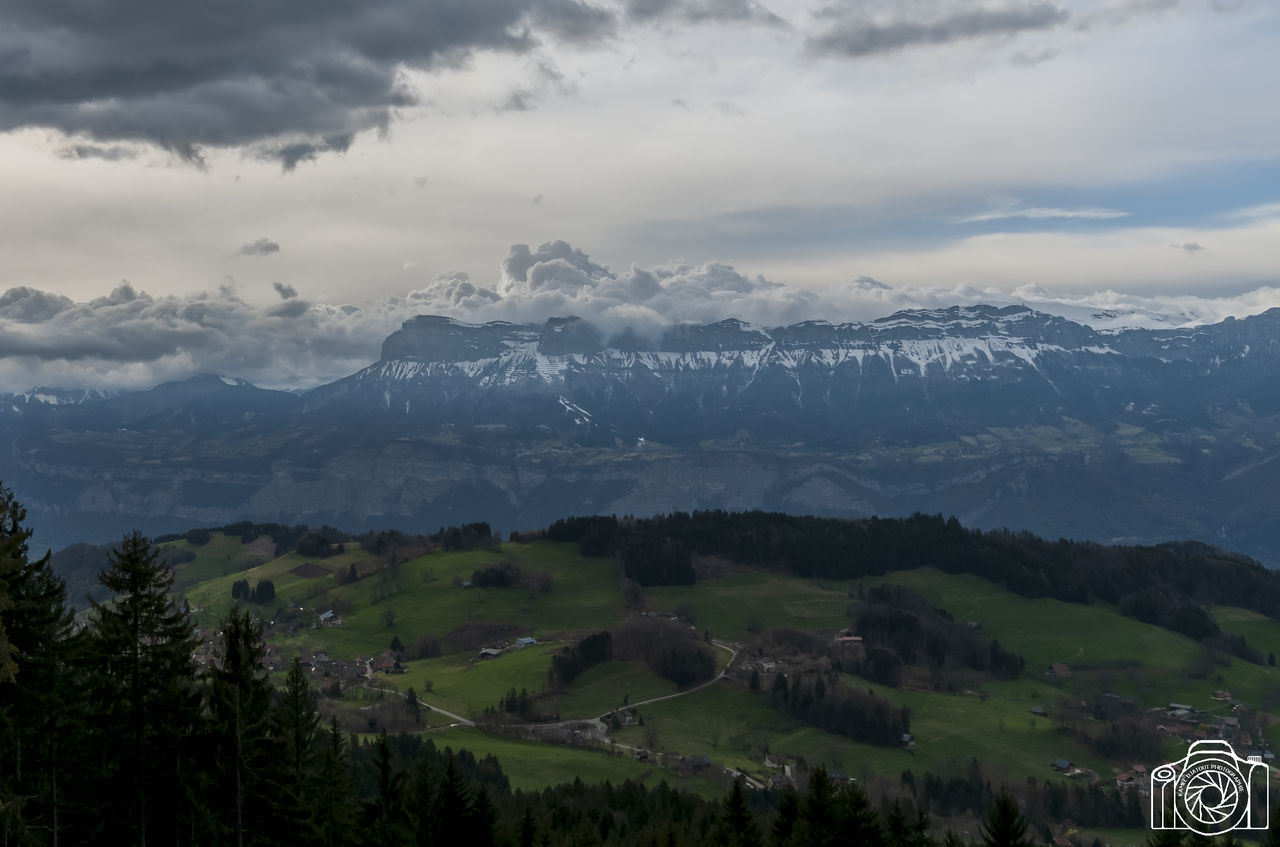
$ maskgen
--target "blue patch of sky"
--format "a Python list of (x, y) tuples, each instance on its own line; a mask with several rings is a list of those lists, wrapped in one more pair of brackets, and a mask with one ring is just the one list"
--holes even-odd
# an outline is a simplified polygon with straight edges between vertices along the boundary
[[(673, 253), (695, 262), (733, 256), (740, 261), (759, 257), (773, 260), (852, 250), (925, 250), (985, 233), (1058, 232), (1104, 232), (1126, 227), (1170, 226), (1185, 227), (1231, 225), (1230, 214), (1245, 207), (1280, 202), (1280, 160), (1190, 170), (1175, 178), (1111, 185), (1032, 187), (1014, 192), (1001, 206), (981, 197), (914, 198), (881, 205), (765, 206), (695, 220), (669, 218), (627, 227), (615, 236), (623, 243), (660, 243)], [(1002, 217), (985, 220), (966, 220), (989, 213), (1031, 209), (1103, 209), (1126, 213), (1117, 217)]]
[(1280, 161), (1240, 163), (1188, 173), (1179, 177), (1150, 182), (1110, 186), (1066, 187), (1021, 192), (1010, 209), (1052, 208), (1057, 209), (1105, 209), (1127, 213), (1121, 218), (1056, 218), (1034, 219), (1019, 217), (969, 221), (961, 220), (1005, 208), (975, 205), (958, 214), (953, 229), (964, 236), (987, 232), (1092, 231), (1141, 226), (1216, 227), (1229, 222), (1231, 213), (1241, 209), (1280, 201)]

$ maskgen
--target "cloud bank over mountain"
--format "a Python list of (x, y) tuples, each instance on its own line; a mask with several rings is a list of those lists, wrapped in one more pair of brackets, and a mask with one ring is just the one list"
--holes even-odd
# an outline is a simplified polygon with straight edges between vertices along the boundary
[(249, 292), (230, 284), (211, 291), (154, 297), (124, 281), (106, 296), (83, 302), (26, 286), (0, 293), (0, 391), (23, 391), (35, 386), (138, 388), (206, 372), (239, 376), (267, 387), (303, 389), (346, 375), (378, 358), (382, 340), (408, 318), (421, 314), (443, 314), (468, 322), (541, 322), (552, 316), (578, 315), (614, 334), (628, 328), (650, 336), (671, 323), (707, 323), (733, 317), (773, 327), (806, 320), (869, 321), (902, 309), (978, 304), (1022, 304), (1105, 329), (1126, 326), (1180, 326), (1210, 323), (1280, 307), (1280, 289), (1268, 286), (1228, 297), (1147, 296), (1117, 292), (1065, 293), (1034, 286), (1011, 288), (893, 286), (862, 276), (818, 292), (744, 273), (725, 263), (672, 263), (614, 271), (565, 241), (552, 241), (536, 247), (513, 245), (494, 280), (473, 280), (465, 273), (445, 274), (404, 295), (361, 303), (338, 304), (308, 300), (304, 285), (274, 285), (271, 292)]

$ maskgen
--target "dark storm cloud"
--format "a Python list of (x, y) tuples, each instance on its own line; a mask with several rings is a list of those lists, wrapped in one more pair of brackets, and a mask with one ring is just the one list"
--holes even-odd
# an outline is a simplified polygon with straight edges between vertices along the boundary
[(764, 23), (772, 26), (785, 27), (785, 21), (759, 3), (752, 0), (623, 0), (624, 12), (631, 21), (644, 22), (668, 20), (695, 24), (708, 23), (743, 22)]
[(1206, 249), (1204, 246), (1196, 242), (1188, 242), (1178, 245), (1172, 245), (1191, 255), (1193, 255)]
[(0, 296), (0, 317), (22, 323), (36, 323), (47, 320), (59, 312), (71, 306), (73, 301), (66, 297), (22, 286), (9, 289)]
[(28, 388), (33, 385), (144, 387), (202, 372), (238, 375), (266, 385), (304, 385), (352, 371), (376, 358), (378, 343), (405, 315), (398, 310), (391, 318), (378, 311), (366, 312), (354, 307), (313, 306), (295, 297), (268, 308), (242, 301), (231, 287), (179, 296), (153, 297), (124, 282), (108, 295), (83, 304), (33, 289), (13, 289), (0, 296), (0, 390)]
[(289, 300), (297, 297), (297, 292), (294, 287), (277, 281), (272, 283), (272, 287), (280, 296), (284, 300)]
[(821, 16), (832, 21), (829, 28), (807, 40), (809, 49), (815, 53), (857, 58), (924, 45), (937, 45), (989, 36), (1011, 35), (1026, 31), (1050, 29), (1066, 22), (1071, 15), (1067, 10), (1051, 2), (1038, 2), (1018, 6), (995, 8), (956, 6), (931, 19), (881, 19), (868, 17), (860, 6), (851, 10), (833, 7), (824, 10)]
[(106, 147), (88, 144), (74, 144), (60, 149), (57, 154), (62, 159), (98, 159), (113, 162), (133, 159), (137, 157), (136, 151), (120, 146), (112, 146)]
[(310, 304), (305, 301), (294, 299), (268, 310), (268, 315), (273, 317), (286, 318), (296, 318), (304, 315), (310, 310)]
[[(387, 128), (395, 109), (413, 104), (417, 97), (398, 70), (403, 67), (427, 69), (456, 65), (475, 50), (533, 51), (545, 36), (571, 42), (594, 42), (612, 34), (616, 15), (607, 9), (576, 0), (440, 0), (430, 3), (419, 0), (319, 0), (305, 4), (234, 0), (217, 3), (176, 3), (165, 0), (11, 0), (0, 6), (0, 131), (40, 126), (100, 142), (139, 141), (163, 147), (186, 161), (201, 164), (203, 147), (250, 147), (290, 168), (328, 151), (343, 151), (359, 131)], [(112, 148), (83, 144), (87, 152)]]
[(237, 251), (239, 255), (246, 256), (268, 256), (279, 252), (280, 249), (279, 244), (264, 237), (258, 239), (251, 243), (243, 245)]

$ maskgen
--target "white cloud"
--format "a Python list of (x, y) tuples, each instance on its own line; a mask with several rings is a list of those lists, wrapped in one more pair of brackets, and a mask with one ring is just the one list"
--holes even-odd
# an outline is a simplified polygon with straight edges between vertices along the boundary
[(962, 223), (981, 222), (1017, 218), (1024, 218), (1033, 220), (1067, 219), (1090, 220), (1109, 220), (1127, 217), (1130, 213), (1123, 211), (1098, 207), (1064, 208), (1034, 207), (1030, 208), (1013, 208), (996, 210), (961, 218), (957, 222)]
[(628, 328), (653, 337), (661, 327), (680, 322), (709, 323), (731, 316), (773, 327), (810, 319), (863, 322), (908, 308), (935, 308), (961, 304), (1022, 304), (1103, 328), (1126, 326), (1182, 326), (1244, 316), (1280, 306), (1280, 289), (1270, 284), (1229, 296), (1068, 290), (1041, 284), (904, 283), (895, 286), (863, 275), (820, 291), (782, 284), (722, 263), (670, 263), (615, 272), (564, 241), (512, 246), (496, 280), (474, 281), (465, 273), (447, 273), (404, 295), (353, 304), (314, 303), (295, 297), (259, 305), (245, 301), (233, 286), (181, 295), (153, 296), (124, 283), (105, 296), (79, 303), (25, 287), (0, 294), (0, 390), (25, 390), (39, 384), (72, 387), (140, 388), (205, 372), (239, 376), (268, 387), (306, 388), (344, 376), (376, 359), (383, 339), (407, 319), (419, 314), (444, 314), (469, 322), (502, 321), (541, 323), (551, 316), (578, 315), (614, 334)]

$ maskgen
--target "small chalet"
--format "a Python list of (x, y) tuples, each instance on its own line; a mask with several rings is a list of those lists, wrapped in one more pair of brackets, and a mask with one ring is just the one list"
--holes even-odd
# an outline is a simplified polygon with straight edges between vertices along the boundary
[(856, 644), (860, 646), (863, 642), (862, 636), (857, 636), (851, 629), (847, 629), (840, 630), (833, 640), (833, 643), (839, 645), (851, 645)]
[(1061, 772), (1065, 772), (1071, 769), (1072, 765), (1070, 761), (1064, 758), (1059, 758), (1050, 763), (1050, 766), (1055, 770)]
[(1067, 679), (1071, 677), (1071, 672), (1068, 666), (1062, 663), (1052, 663), (1045, 675), (1051, 679)]
[(1042, 705), (1035, 705), (1030, 708), (1030, 712), (1034, 715), (1041, 717), (1047, 717), (1047, 712), (1046, 708)]
[(516, 648), (522, 648), (535, 645), (538, 642), (532, 637), (520, 637), (515, 640)]
[(485, 648), (479, 651), (479, 659), (491, 659), (499, 657), (502, 653), (502, 651), (494, 648)]

